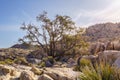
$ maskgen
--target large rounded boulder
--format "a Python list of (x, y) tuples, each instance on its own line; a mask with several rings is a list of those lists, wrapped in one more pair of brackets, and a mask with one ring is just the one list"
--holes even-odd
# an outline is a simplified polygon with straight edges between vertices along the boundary
[(108, 63), (113, 64), (115, 60), (119, 57), (120, 57), (120, 51), (114, 50), (105, 50), (107, 51), (99, 52), (98, 55), (100, 61), (104, 61)]

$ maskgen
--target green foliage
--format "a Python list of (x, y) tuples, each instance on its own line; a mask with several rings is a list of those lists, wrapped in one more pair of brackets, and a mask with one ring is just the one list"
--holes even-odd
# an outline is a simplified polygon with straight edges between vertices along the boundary
[(9, 59), (5, 59), (4, 61), (0, 61), (0, 64), (13, 64), (15, 62), (13, 60)]
[(0, 61), (0, 64), (4, 64), (2, 65), (6, 64), (5, 61)]
[(81, 67), (87, 66), (91, 66), (91, 61), (87, 59), (81, 59), (80, 62)]
[(25, 65), (29, 65), (27, 61), (24, 57), (19, 57), (15, 59), (14, 62), (14, 63), (19, 64)]
[[(58, 56), (64, 56), (61, 54), (63, 54), (69, 51), (70, 52), (72, 53), (71, 51), (77, 48), (77, 49), (82, 47), (86, 47), (86, 44), (83, 37), (82, 38), (83, 30), (84, 29), (77, 29), (77, 26), (76, 28), (75, 24), (69, 16), (56, 15), (54, 19), (52, 20), (47, 16), (47, 12), (44, 12), (38, 16), (37, 17), (37, 21), (41, 23), (41, 26), (39, 27), (32, 24), (30, 24), (26, 25), (24, 22), (23, 27), (20, 28), (28, 33), (21, 39), (19, 39), (20, 42), (30, 44), (30, 45), (32, 44), (37, 45), (43, 49), (45, 53), (46, 53), (50, 56), (56, 57), (55, 54), (59, 52), (61, 55)], [(42, 43), (41, 41), (42, 38)], [(76, 52), (72, 52), (74, 53)]]
[(7, 64), (13, 64), (14, 62), (14, 60), (8, 59), (6, 59), (5, 62)]
[(41, 67), (45, 67), (46, 65), (44, 61), (43, 61), (39, 64), (37, 64)]
[(95, 69), (92, 65), (91, 67), (87, 66), (86, 66), (81, 69), (82, 71), (81, 70), (82, 73), (79, 78), (81, 79), (79, 80), (120, 80), (120, 69), (117, 69), (117, 72), (116, 69), (116, 68), (109, 65), (109, 64), (99, 63), (101, 64), (96, 64)]
[(80, 66), (76, 65), (74, 68), (75, 71), (82, 71), (80, 70), (86, 66), (90, 67), (92, 65), (90, 60), (86, 59), (81, 59), (80, 62)]

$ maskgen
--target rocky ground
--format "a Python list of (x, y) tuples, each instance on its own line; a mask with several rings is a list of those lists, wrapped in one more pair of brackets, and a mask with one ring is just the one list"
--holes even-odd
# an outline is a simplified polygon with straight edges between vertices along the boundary
[(54, 60), (56, 59), (50, 56), (47, 56), (46, 54), (39, 50), (32, 50), (26, 49), (12, 48), (0, 49), (0, 80), (78, 80), (80, 79), (76, 79), (80, 76), (81, 72), (73, 71), (76, 70), (78, 62), (80, 62), (83, 57), (83, 63), (78, 66), (84, 65), (86, 62), (85, 63), (84, 59), (87, 59), (94, 63), (95, 63), (99, 60), (104, 60), (107, 62), (111, 62), (109, 63), (113, 66), (118, 66), (116, 67), (120, 68), (120, 42), (118, 41), (112, 41), (114, 42), (109, 42), (108, 44), (100, 42), (92, 44), (92, 46), (90, 46), (90, 50), (89, 55), (85, 55), (81, 56), (79, 55), (75, 55), (78, 56), (73, 58), (73, 57), (69, 55), (66, 55), (60, 58), (60, 60)]
[(49, 68), (38, 68), (34, 66), (30, 67), (31, 66), (16, 65), (0, 65), (0, 80), (76, 80), (76, 79), (80, 74), (80, 72), (76, 72), (72, 70), (74, 69), (70, 68), (57, 68), (53, 67)]
[[(62, 57), (60, 61), (54, 61), (54, 64), (50, 63), (53, 62), (53, 58), (47, 56), (41, 53), (41, 51), (37, 50), (33, 51), (33, 50), (24, 49), (12, 48), (7, 48), (5, 49), (0, 49), (0, 80), (76, 80), (76, 79), (80, 74), (80, 72), (74, 71), (73, 70), (74, 65), (76, 65), (76, 63), (74, 59), (72, 58)], [(67, 62), (64, 61), (68, 60), (67, 61)]]

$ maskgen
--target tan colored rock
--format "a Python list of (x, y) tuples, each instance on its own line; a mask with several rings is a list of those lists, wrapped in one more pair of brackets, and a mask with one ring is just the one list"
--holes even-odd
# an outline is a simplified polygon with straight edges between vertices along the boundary
[(98, 53), (99, 52), (106, 50), (105, 49), (105, 44), (101, 42), (96, 42), (98, 43), (92, 43), (90, 46), (90, 50), (89, 48), (90, 54), (92, 54), (93, 55)]
[(113, 40), (115, 41), (110, 41), (106, 42), (106, 50), (116, 50), (120, 51), (120, 40)]
[(15, 76), (16, 75), (16, 71), (15, 70), (11, 70), (10, 72), (10, 76)]
[(47, 73), (46, 74), (55, 80), (57, 80), (59, 76), (59, 75), (53, 72), (52, 74), (52, 72), (50, 73), (51, 72)]
[(5, 75), (9, 73), (10, 73), (10, 69), (7, 68), (3, 66), (0, 66), (0, 75)]
[(79, 72), (72, 71), (74, 70), (71, 68), (46, 68), (46, 70), (45, 74), (46, 74), (53, 78), (54, 80), (65, 79), (67, 78), (67, 80), (75, 80), (77, 78), (75, 77), (79, 77), (77, 76), (81, 73)]
[(39, 80), (55, 80), (53, 79), (49, 76), (46, 74), (41, 75), (38, 79)]
[(68, 80), (68, 78), (63, 76), (60, 76), (58, 80)]
[(23, 71), (20, 76), (20, 80), (34, 80), (31, 75), (24, 71)]
[(43, 74), (43, 71), (39, 69), (34, 66), (33, 66), (31, 70), (34, 74), (39, 75)]
[(114, 48), (114, 44), (110, 41), (109, 41), (105, 43), (105, 46), (106, 50), (113, 50)]
[(120, 40), (116, 40), (112, 42), (114, 46), (114, 50), (120, 50)]

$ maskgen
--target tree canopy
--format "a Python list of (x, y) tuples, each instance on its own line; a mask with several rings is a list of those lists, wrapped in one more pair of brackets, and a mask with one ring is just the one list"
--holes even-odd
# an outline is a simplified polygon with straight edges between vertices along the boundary
[(20, 28), (28, 33), (22, 38), (18, 40), (22, 42), (22, 43), (26, 43), (34, 45), (37, 45), (44, 50), (44, 52), (48, 54), (50, 56), (51, 56), (55, 57), (58, 52), (59, 54), (59, 56), (70, 50), (75, 49), (75, 47), (79, 47), (79, 48), (86, 45), (83, 45), (84, 41), (82, 37), (82, 33), (84, 33), (80, 30), (82, 29), (77, 29), (77, 26), (76, 28), (75, 24), (69, 16), (63, 15), (65, 16), (60, 15), (56, 15), (55, 18), (56, 19), (51, 20), (53, 19), (48, 18), (47, 12), (43, 12), (43, 13), (37, 16), (37, 21), (42, 25), (38, 26), (31, 24), (26, 25), (24, 22), (23, 27)]

